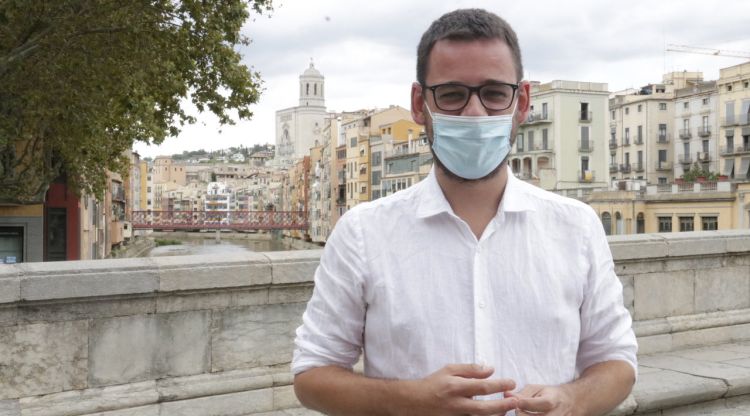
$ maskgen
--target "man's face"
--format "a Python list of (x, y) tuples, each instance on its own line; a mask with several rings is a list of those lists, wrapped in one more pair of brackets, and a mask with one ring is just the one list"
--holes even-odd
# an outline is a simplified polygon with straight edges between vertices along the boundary
[[(435, 43), (429, 57), (425, 82), (429, 86), (451, 82), (474, 86), (478, 86), (493, 82), (518, 83), (515, 67), (510, 49), (501, 39), (480, 39), (471, 41), (449, 40), (441, 40)], [(429, 114), (424, 106), (427, 105), (432, 113), (467, 116), (489, 116), (511, 114), (514, 106), (504, 111), (489, 111), (484, 107), (476, 94), (472, 94), (466, 106), (460, 111), (446, 112), (437, 108), (431, 91), (423, 88), (416, 82), (412, 86), (411, 97), (412, 116), (418, 124), (425, 125), (428, 139), (433, 141), (432, 124)], [(516, 94), (516, 110), (511, 137), (511, 144), (515, 139), (517, 126), (527, 117), (529, 103), (529, 83), (522, 82)], [(487, 176), (495, 176), (494, 172)]]

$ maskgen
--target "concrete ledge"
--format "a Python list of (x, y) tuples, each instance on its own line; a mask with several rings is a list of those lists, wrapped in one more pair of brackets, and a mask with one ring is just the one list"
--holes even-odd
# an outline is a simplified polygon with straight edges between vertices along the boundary
[(21, 291), (20, 278), (16, 277), (7, 277), (0, 275), (0, 304), (5, 303), (11, 303), (18, 302), (21, 298)]
[(324, 250), (299, 250), (301, 251), (281, 252), (270, 252), (262, 253), (272, 262), (272, 280), (273, 284), (283, 284), (313, 282), (314, 273)]
[(750, 232), (746, 230), (727, 230), (723, 231), (700, 231), (685, 233), (669, 233), (608, 236), (610, 247), (615, 261), (646, 259), (654, 259), (662, 257), (674, 257), (704, 255), (722, 255), (728, 253), (746, 252), (750, 251)]
[(210, 255), (174, 256), (158, 257), (153, 259), (159, 273), (159, 292), (165, 292), (187, 290), (235, 287), (271, 284), (271, 265), (266, 257), (257, 253), (247, 252), (249, 253), (239, 253), (225, 254), (218, 258)]
[(51, 394), (35, 397), (0, 401), (0, 415), (48, 416), (99, 415), (103, 416), (158, 415), (200, 415), (244, 415), (300, 406), (293, 394), (288, 367), (279, 368), (267, 367), (254, 369), (141, 382), (122, 385)]
[(641, 337), (655, 335), (711, 328), (745, 324), (750, 323), (750, 309), (739, 309), (737, 310), (713, 312), (678, 316), (674, 316), (649, 320), (634, 321), (633, 325), (634, 331), (637, 337)]
[(608, 240), (614, 261), (667, 257), (668, 253), (668, 249), (664, 239), (660, 234), (637, 234), (635, 235), (628, 235), (608, 236)]
[(99, 260), (39, 263), (27, 263), (18, 265), (22, 272), (21, 283), (21, 299), (27, 301), (109, 296), (116, 295), (148, 293), (155, 292), (158, 287), (158, 275), (151, 258), (135, 259)]

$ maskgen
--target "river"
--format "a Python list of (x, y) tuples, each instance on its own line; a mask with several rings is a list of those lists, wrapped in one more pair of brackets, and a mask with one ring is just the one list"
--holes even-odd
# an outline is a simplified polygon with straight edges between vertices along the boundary
[[(299, 249), (299, 241), (294, 248), (290, 239), (271, 238), (268, 234), (250, 234), (222, 233), (217, 241), (214, 233), (154, 233), (151, 237), (155, 240), (178, 240), (180, 244), (157, 246), (143, 253), (140, 257), (154, 257), (167, 256), (217, 254), (236, 253), (250, 251), (256, 252), (273, 251), (282, 251)], [(320, 248), (313, 245), (303, 248)]]

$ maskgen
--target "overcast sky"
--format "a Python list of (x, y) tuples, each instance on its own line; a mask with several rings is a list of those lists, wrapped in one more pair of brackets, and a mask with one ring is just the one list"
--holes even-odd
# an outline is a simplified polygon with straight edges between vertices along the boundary
[(326, 106), (330, 112), (387, 106), (393, 103), (408, 108), (410, 85), (415, 80), (416, 46), (422, 33), (435, 18), (455, 8), (482, 7), (499, 14), (515, 28), (521, 44), (526, 79), (544, 82), (559, 79), (608, 83), (610, 92), (661, 81), (662, 74), (674, 70), (702, 71), (706, 80), (718, 79), (719, 69), (741, 63), (743, 59), (663, 51), (667, 43), (750, 52), (750, 0), (727, 0), (716, 2), (701, 0), (632, 0), (628, 1), (586, 0), (487, 1), (483, 0), (385, 0), (363, 1), (341, 0), (275, 0), (275, 8), (270, 17), (253, 15), (243, 28), (243, 33), (252, 39), (252, 44), (240, 49), (244, 62), (262, 74), (264, 91), (250, 121), (239, 122), (234, 126), (219, 126), (214, 116), (200, 115), (195, 125), (185, 127), (178, 138), (169, 138), (160, 146), (136, 145), (135, 149), (143, 156), (153, 156), (203, 148), (209, 150), (275, 142), (275, 111), (297, 105), (299, 76), (313, 58), (315, 66), (325, 77)]

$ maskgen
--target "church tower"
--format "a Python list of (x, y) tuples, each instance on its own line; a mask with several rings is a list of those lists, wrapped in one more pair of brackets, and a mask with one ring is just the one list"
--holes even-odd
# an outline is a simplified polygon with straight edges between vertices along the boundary
[(305, 70), (299, 78), (300, 82), (299, 107), (325, 107), (324, 96), (324, 78), (318, 70), (314, 66), (312, 59), (309, 68)]

